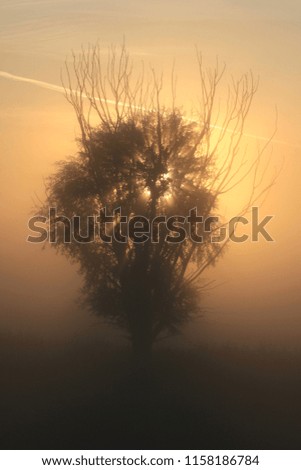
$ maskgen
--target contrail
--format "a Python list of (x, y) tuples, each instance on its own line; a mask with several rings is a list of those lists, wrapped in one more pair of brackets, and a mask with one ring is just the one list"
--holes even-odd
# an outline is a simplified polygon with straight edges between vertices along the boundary
[[(51, 83), (34, 79), (26, 77), (20, 76), (15, 75), (4, 71), (0, 71), (0, 77), (6, 78), (10, 80), (23, 82), (31, 84), (39, 87), (65, 94), (65, 92), (69, 90), (61, 86), (55, 85)], [(97, 98), (96, 97), (97, 101), (101, 101), (105, 102), (109, 104), (116, 105), (116, 102), (112, 100), (102, 99)], [(82, 97), (88, 98), (84, 93)], [(71, 90), (69, 91), (72, 91), (76, 93), (76, 90)], [(120, 103), (121, 106), (124, 103)]]
[[(28, 83), (35, 86), (53, 91), (63, 94), (67, 91), (61, 86), (60, 86), (47, 82), (26, 77), (15, 75), (4, 71), (0, 71), (0, 77), (15, 81), (23, 82), (24, 83)], [(254, 139), (258, 140), (267, 141), (271, 140), (265, 137), (252, 134), (244, 133), (244, 136)], [(301, 148), (300, 146), (286, 142), (287, 141), (275, 140), (273, 138), (272, 142), (275, 143), (284, 145), (289, 146), (295, 148)], [(95, 98), (99, 101), (105, 102), (112, 105), (116, 106), (116, 102), (113, 100), (104, 99), (100, 98)], [(118, 106), (125, 106), (127, 107), (130, 106), (126, 103), (118, 102)], [(222, 127), (218, 126), (211, 126), (214, 128), (222, 130)], [(87, 96), (83, 94), (83, 97), (88, 98)], [(227, 132), (231, 132), (230, 128)], [(69, 90), (76, 92), (75, 90)]]
[(0, 71), (0, 77), (6, 78), (10, 80), (23, 82), (32, 84), (39, 87), (44, 88), (61, 93), (64, 93), (64, 88), (60, 86), (59, 86), (46, 82), (25, 77), (14, 75), (10, 73), (4, 71)]

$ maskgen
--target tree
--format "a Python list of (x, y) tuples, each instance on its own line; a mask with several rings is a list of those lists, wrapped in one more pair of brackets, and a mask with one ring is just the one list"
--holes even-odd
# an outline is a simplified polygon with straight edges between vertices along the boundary
[[(262, 187), (261, 155), (264, 149), (251, 161), (240, 155), (240, 145), (246, 120), (257, 86), (251, 73), (245, 75), (229, 86), (223, 123), (218, 127), (215, 121), (216, 92), (225, 70), (218, 65), (212, 70), (204, 70), (201, 55), (197, 53), (200, 76), (200, 108), (197, 120), (187, 119), (184, 114), (175, 104), (175, 88), (173, 79), (171, 105), (167, 107), (161, 104), (163, 80), (152, 71), (151, 79), (146, 81), (143, 71), (137, 75), (125, 46), (109, 49), (106, 65), (102, 62), (99, 46), (95, 45), (75, 56), (71, 64), (66, 62), (64, 85), (66, 96), (74, 110), (80, 127), (79, 152), (68, 160), (59, 162), (57, 170), (48, 180), (45, 213), (49, 206), (58, 208), (59, 213), (70, 218), (75, 215), (86, 221), (90, 215), (98, 215), (102, 209), (115, 216), (110, 229), (118, 237), (105, 244), (102, 231), (89, 243), (79, 243), (73, 239), (65, 243), (63, 228), (57, 230), (56, 248), (78, 263), (84, 282), (83, 292), (90, 309), (110, 322), (124, 328), (129, 335), (136, 358), (143, 364), (148, 360), (154, 340), (167, 333), (178, 331), (181, 324), (200, 311), (201, 275), (207, 267), (214, 264), (224, 251), (228, 238), (222, 243), (211, 243), (212, 231), (218, 231), (221, 225), (212, 218), (210, 232), (200, 229), (197, 234), (202, 237), (202, 244), (187, 236), (181, 243), (171, 243), (166, 240), (166, 227), (155, 224), (155, 241), (129, 238), (121, 244), (121, 213), (130, 220), (135, 216), (151, 221), (160, 216), (175, 216), (172, 233), (176, 233), (182, 218), (194, 207), (204, 219), (214, 215), (221, 195), (238, 185), (249, 176), (254, 177), (250, 197), (241, 213), (245, 212), (257, 198), (265, 194), (271, 184)], [(191, 225), (193, 232), (197, 233), (197, 223), (195, 219)], [(79, 236), (80, 227), (74, 225), (72, 230)]]

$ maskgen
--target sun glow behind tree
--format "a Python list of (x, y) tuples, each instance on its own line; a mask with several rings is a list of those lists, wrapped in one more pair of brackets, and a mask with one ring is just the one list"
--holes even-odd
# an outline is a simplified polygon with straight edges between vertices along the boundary
[[(136, 73), (124, 44), (119, 50), (112, 48), (108, 52), (107, 63), (103, 63), (98, 44), (82, 51), (79, 56), (74, 55), (71, 64), (67, 61), (63, 80), (66, 96), (75, 111), (81, 132), (78, 154), (68, 160), (59, 162), (57, 172), (49, 178), (47, 185), (47, 199), (44, 208), (45, 214), (49, 206), (55, 207), (66, 217), (78, 216), (83, 219), (96, 214), (103, 208), (112, 213), (119, 207), (128, 218), (141, 216), (151, 221), (160, 216), (186, 216), (193, 207), (204, 219), (216, 214), (221, 196), (238, 187), (249, 177), (252, 183), (248, 196), (241, 206), (240, 215), (244, 214), (252, 204), (266, 194), (273, 181), (263, 184), (267, 164), (262, 166), (262, 156), (265, 146), (250, 161), (240, 149), (245, 123), (257, 86), (251, 73), (231, 82), (225, 101), (225, 111), (222, 115), (216, 98), (218, 87), (224, 75), (225, 67), (205, 70), (199, 52), (197, 58), (200, 80), (200, 103), (196, 119), (188, 119), (176, 103), (176, 80), (172, 79), (170, 105), (162, 104), (163, 76), (158, 77), (153, 70), (149, 79), (145, 73)], [(202, 244), (187, 238), (180, 243), (166, 243), (166, 232), (158, 227), (158, 238), (154, 244), (151, 240), (140, 243), (120, 243), (114, 239), (108, 244), (99, 239), (89, 244), (65, 243), (63, 230), (58, 232), (56, 248), (78, 263), (85, 280), (84, 295), (92, 311), (126, 330), (133, 345), (135, 356), (141, 364), (147, 363), (154, 340), (163, 335), (177, 331), (183, 323), (201, 311), (202, 273), (216, 262), (226, 247), (228, 239), (219, 245), (212, 243), (209, 232), (201, 228)], [(120, 222), (117, 218), (111, 230), (118, 230)], [(217, 231), (221, 227), (217, 225), (212, 228)]]

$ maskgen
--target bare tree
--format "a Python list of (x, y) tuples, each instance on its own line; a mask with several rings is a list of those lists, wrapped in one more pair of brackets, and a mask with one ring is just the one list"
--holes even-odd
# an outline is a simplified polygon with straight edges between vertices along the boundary
[[(197, 119), (188, 119), (175, 104), (175, 79), (172, 80), (172, 97), (170, 107), (162, 104), (163, 79), (152, 72), (149, 79), (143, 69), (138, 73), (124, 45), (119, 49), (111, 47), (105, 61), (98, 44), (72, 56), (72, 62), (66, 62), (65, 70), (62, 78), (67, 99), (74, 109), (81, 131), (78, 154), (68, 160), (59, 162), (57, 172), (48, 179), (46, 206), (57, 206), (61, 214), (71, 217), (75, 214), (84, 219), (105, 207), (111, 214), (118, 207), (128, 217), (143, 216), (152, 221), (157, 216), (186, 215), (193, 207), (205, 218), (213, 215), (218, 206), (220, 197), (251, 177), (253, 182), (249, 197), (242, 208), (240, 215), (246, 212), (254, 202), (265, 195), (274, 180), (264, 186), (263, 179), (267, 166), (262, 165), (262, 157), (266, 144), (251, 161), (239, 150), (246, 120), (258, 84), (251, 72), (229, 83), (222, 123), (217, 104), (217, 91), (226, 70), (217, 63), (214, 68), (206, 70), (203, 65), (201, 54), (197, 53), (200, 81), (200, 99)], [(223, 252), (229, 239), (219, 244), (211, 242), (210, 234), (201, 229), (202, 243), (198, 243), (187, 237), (180, 243), (167, 243), (165, 230), (158, 230), (158, 237), (155, 243), (149, 240), (142, 243), (136, 243), (130, 239), (124, 244), (113, 238), (112, 243), (104, 243), (99, 236), (91, 243), (65, 243), (62, 234), (58, 236), (56, 247), (79, 264), (85, 283), (83, 291), (91, 310), (111, 322), (125, 328), (133, 345), (135, 355), (143, 364), (150, 355), (152, 344), (160, 336), (177, 330), (182, 323), (200, 311), (200, 295), (203, 286), (199, 278), (207, 267), (214, 264)], [(116, 234), (120, 230), (121, 220), (117, 216), (112, 228)], [(221, 228), (217, 222), (211, 229), (217, 231)]]

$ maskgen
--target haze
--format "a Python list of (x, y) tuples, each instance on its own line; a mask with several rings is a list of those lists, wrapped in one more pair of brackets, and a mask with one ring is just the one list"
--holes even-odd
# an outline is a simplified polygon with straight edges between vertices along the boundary
[[(301, 6), (299, 1), (214, 1), (192, 0), (185, 2), (164, 0), (148, 2), (134, 1), (65, 0), (33, 1), (0, 0), (0, 71), (51, 83), (60, 86), (60, 68), (71, 49), (78, 51), (81, 46), (99, 40), (104, 49), (111, 43), (120, 43), (125, 35), (128, 48), (135, 60), (153, 64), (156, 69), (165, 71), (168, 83), (170, 69), (175, 58), (178, 80), (177, 101), (189, 109), (194, 105), (198, 91), (197, 65), (195, 58), (195, 44), (203, 53), (206, 63), (213, 64), (218, 54), (221, 62), (226, 62), (229, 74), (236, 76), (250, 69), (260, 77), (260, 86), (247, 123), (245, 143), (254, 149), (273, 133), (275, 122), (275, 105), (278, 109), (278, 131), (273, 143), (271, 171), (280, 167), (284, 157), (284, 166), (277, 183), (259, 213), (275, 215), (270, 227), (275, 243), (258, 242), (231, 246), (216, 268), (205, 274), (207, 278), (216, 280), (216, 287), (207, 294), (204, 301), (207, 308), (205, 317), (184, 332), (183, 342), (255, 345), (276, 348), (296, 349), (300, 347), (301, 334), (299, 273), (300, 269), (300, 187), (301, 165), (300, 100)], [(44, 189), (43, 179), (53, 171), (53, 163), (77, 151), (75, 139), (79, 134), (73, 111), (60, 93), (28, 83), (12, 80), (0, 75), (1, 215), (1, 328), (4, 335), (11, 333), (57, 341), (102, 336), (103, 326), (78, 306), (77, 298), (80, 281), (76, 268), (50, 250), (26, 243), (28, 218), (38, 198), (43, 199)], [(241, 192), (222, 202), (227, 214), (234, 214)], [(118, 332), (112, 332), (112, 337), (119, 340)]]

